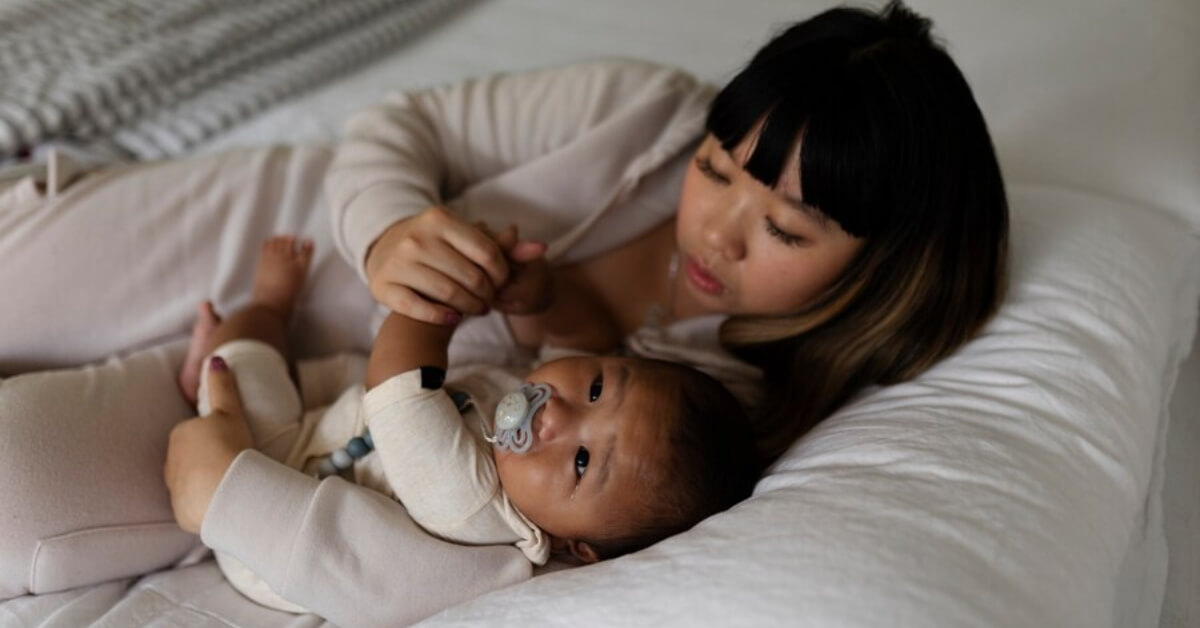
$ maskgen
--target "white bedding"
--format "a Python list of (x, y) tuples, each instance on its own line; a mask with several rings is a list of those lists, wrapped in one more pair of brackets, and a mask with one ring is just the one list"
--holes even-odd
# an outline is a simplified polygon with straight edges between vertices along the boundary
[[(1166, 438), (1166, 408), (1179, 362), (1192, 344), (1200, 278), (1200, 205), (1200, 57), (1191, 38), (1200, 30), (1200, 5), (1171, 1), (1076, 0), (1023, 4), (930, 0), (911, 3), (930, 16), (977, 91), (1013, 191), (1013, 282), (1010, 300), (982, 338), (914, 382), (865, 395), (798, 444), (759, 487), (756, 498), (684, 535), (631, 557), (584, 569), (549, 575), (447, 611), (428, 623), (715, 624), (1081, 626), (1154, 626), (1200, 626), (1200, 567), (1195, 540), (1200, 504), (1196, 476), (1162, 475), (1163, 459), (1186, 460), (1199, 456), (1197, 379), (1179, 380), (1175, 420), (1188, 438)], [(387, 89), (426, 85), (466, 76), (616, 54), (673, 62), (717, 83), (731, 75), (775, 27), (829, 6), (826, 2), (781, 0), (608, 0), (484, 0), (383, 62), (282, 107), (201, 148), (206, 151), (271, 142), (328, 141), (348, 114), (379, 99)], [(237, 597), (210, 563), (143, 579), (5, 603), (0, 608), (3, 625), (78, 625), (102, 616), (109, 625), (312, 626), (320, 620), (272, 613)], [(1168, 584), (1159, 489), (1168, 488), (1166, 523), (1176, 561)]]
[(1147, 489), (1155, 470), (1164, 395), (1157, 383), (1173, 374), (1185, 345), (1158, 333), (1164, 329), (1192, 329), (1200, 278), (1200, 245), (1172, 218), (1106, 199), (1032, 185), (1012, 189), (1014, 247), (1013, 290), (1001, 313), (980, 338), (914, 381), (863, 395), (800, 441), (760, 483), (753, 499), (637, 556), (496, 592), (446, 612), (428, 623), (485, 622), (491, 617), (567, 624), (579, 613), (595, 624), (696, 625), (718, 616), (749, 625), (776, 625), (797, 620), (811, 626), (1070, 626), (1137, 625), (1116, 619), (1145, 616), (1141, 607), (1115, 608), (1115, 589), (1130, 543), (1156, 532), (1148, 523)]
[(1200, 337), (1194, 339), (1191, 355), (1181, 368), (1170, 408), (1171, 422), (1166, 446), (1165, 487), (1163, 498), (1165, 531), (1170, 554), (1167, 578), (1167, 589), (1160, 621), (1161, 628), (1194, 628), (1200, 625), (1200, 518), (1200, 413)]

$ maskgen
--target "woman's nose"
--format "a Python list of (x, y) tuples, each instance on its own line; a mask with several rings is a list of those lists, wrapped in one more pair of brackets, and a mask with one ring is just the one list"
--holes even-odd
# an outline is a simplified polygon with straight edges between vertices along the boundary
[(705, 240), (710, 247), (724, 258), (730, 261), (737, 261), (743, 259), (746, 253), (744, 233), (742, 227), (742, 210), (736, 207), (727, 207), (716, 211), (705, 226)]

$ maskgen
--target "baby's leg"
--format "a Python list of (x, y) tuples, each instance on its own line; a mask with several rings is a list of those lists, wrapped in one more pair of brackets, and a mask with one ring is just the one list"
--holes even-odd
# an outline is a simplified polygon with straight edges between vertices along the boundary
[(205, 301), (198, 309), (188, 353), (179, 377), (180, 391), (193, 405), (197, 405), (197, 395), (202, 361), (215, 348), (233, 339), (253, 339), (260, 340), (275, 347), (288, 358), (287, 335), (291, 314), (307, 274), (313, 251), (313, 243), (308, 239), (297, 244), (293, 236), (276, 236), (263, 241), (254, 277), (251, 304), (236, 313), (227, 324), (218, 317), (210, 301)]
[(312, 241), (306, 240), (298, 242), (294, 236), (274, 236), (263, 243), (254, 278), (251, 304), (228, 317), (213, 329), (208, 348), (209, 352), (229, 341), (243, 339), (258, 340), (271, 346), (287, 359), (288, 354), (287, 335), (292, 312), (305, 280), (313, 251)]
[(197, 316), (192, 328), (192, 333), (186, 357), (179, 376), (179, 387), (184, 396), (193, 406), (197, 405), (197, 392), (200, 381), (200, 367), (209, 349), (213, 331), (221, 323), (221, 319), (216, 313), (211, 301), (204, 301), (197, 309)]
[[(219, 322), (212, 330), (208, 343), (212, 350), (211, 356), (225, 360), (236, 376), (246, 415), (257, 448), (279, 461), (285, 458), (298, 433), (302, 409), (299, 394), (290, 376), (287, 361), (287, 332), (292, 309), (303, 285), (313, 247), (310, 242), (297, 243), (293, 236), (278, 236), (265, 241), (255, 275), (251, 304)], [(197, 368), (201, 374), (198, 393), (198, 407), (201, 414), (209, 413), (206, 368)]]

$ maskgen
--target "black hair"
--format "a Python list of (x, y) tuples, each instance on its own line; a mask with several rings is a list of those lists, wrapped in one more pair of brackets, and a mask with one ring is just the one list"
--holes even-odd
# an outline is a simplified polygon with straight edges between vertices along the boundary
[(992, 150), (989, 135), (964, 131), (983, 128), (982, 118), (962, 75), (945, 51), (930, 40), (930, 22), (893, 0), (878, 14), (855, 8), (836, 8), (794, 25), (769, 42), (713, 101), (706, 127), (728, 151), (741, 142), (756, 124), (763, 122), (754, 150), (744, 167), (754, 178), (774, 187), (799, 137), (802, 199), (860, 238), (922, 221), (912, 214), (928, 208), (947, 178), (974, 164), (938, 156)]
[(772, 457), (866, 385), (894, 383), (914, 376), (973, 336), (996, 310), (1005, 290), (1008, 218), (1004, 184), (985, 121), (966, 80), (945, 50), (930, 37), (931, 22), (893, 0), (879, 11), (835, 7), (788, 28), (766, 44), (714, 100), (706, 123), (709, 131), (727, 151), (751, 138), (755, 146), (743, 167), (754, 177), (774, 188), (798, 141), (801, 199), (865, 244), (836, 282), (793, 317), (737, 317), (724, 323), (721, 340), (737, 354), (765, 369), (768, 398), (755, 422), (764, 456)]

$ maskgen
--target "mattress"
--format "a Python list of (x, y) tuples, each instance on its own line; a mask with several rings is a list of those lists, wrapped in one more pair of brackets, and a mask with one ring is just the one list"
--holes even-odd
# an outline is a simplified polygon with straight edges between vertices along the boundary
[[(1088, 210), (1121, 230), (1137, 230), (1134, 211), (1166, 220), (1140, 236), (1200, 233), (1200, 124), (1191, 108), (1200, 100), (1200, 62), (1191, 35), (1200, 31), (1200, 6), (1162, 0), (1134, 4), (1115, 0), (1063, 0), (1020, 9), (980, 1), (922, 0), (910, 4), (930, 16), (972, 84), (989, 121), (1025, 236), (1019, 266), (1036, 275), (1039, 254), (1053, 258), (1057, 248), (1034, 237), (1044, 228), (1068, 241)], [(1016, 576), (999, 571), (990, 581), (949, 552), (927, 558), (945, 574), (962, 568), (961, 581), (996, 589), (956, 605), (943, 578), (908, 573), (921, 586), (905, 587), (908, 597), (859, 600), (846, 597), (850, 592), (889, 590), (876, 580), (907, 564), (873, 572), (842, 564), (832, 552), (775, 553), (812, 569), (803, 581), (822, 608), (810, 608), (812, 625), (877, 625), (881, 622), (920, 626), (918, 608), (943, 609), (939, 624), (1019, 625), (1018, 617), (1061, 617), (1081, 625), (1200, 626), (1200, 549), (1195, 538), (1200, 522), (1200, 358), (1177, 365), (1193, 345), (1196, 303), (1196, 257), (1184, 253), (1158, 261), (1181, 272), (1173, 280), (1142, 278), (1156, 289), (1132, 284), (1108, 288), (1158, 300), (1183, 299), (1182, 306), (1160, 303), (1171, 337), (1148, 337), (1160, 347), (1158, 378), (1145, 380), (1136, 401), (1157, 412), (1139, 436), (1113, 443), (1144, 442), (1126, 479), (1143, 502), (1141, 521), (1113, 534), (1102, 565), (1117, 565), (1110, 589), (1066, 586), (1040, 602), (1073, 606), (1106, 599), (1104, 608), (1058, 615), (1049, 607), (1014, 608), (1010, 603), (1034, 592), (1003, 589)], [(386, 58), (291, 101), (197, 148), (203, 153), (278, 142), (333, 142), (344, 118), (392, 90), (431, 85), (465, 77), (615, 55), (646, 58), (684, 67), (706, 81), (723, 82), (778, 27), (826, 7), (824, 2), (684, 0), (586, 2), (582, 0), (483, 0)], [(731, 623), (775, 622), (804, 595), (794, 589), (771, 594), (772, 569), (755, 569), (752, 559), (772, 560), (770, 537), (760, 530), (755, 543), (745, 542), (741, 562), (704, 558), (686, 537), (625, 560), (534, 581), (434, 616), (430, 624), (546, 622), (553, 610), (563, 623), (631, 622), (682, 625), (689, 619), (722, 617)], [(322, 619), (269, 612), (237, 596), (209, 561), (192, 567), (55, 594), (22, 598), (0, 604), (0, 625), (80, 625), (97, 619), (107, 625), (320, 626)], [(844, 509), (886, 503), (886, 494), (836, 501), (837, 477), (814, 472), (853, 453), (855, 465), (897, 463), (884, 447), (862, 449), (841, 439), (879, 429), (868, 417), (881, 408), (914, 413), (905, 397), (933, 399), (956, 384), (944, 365), (935, 378), (914, 388), (859, 400), (836, 418), (833, 431), (804, 440), (749, 504), (704, 525), (698, 533), (723, 538), (738, 534), (737, 515), (795, 507), (780, 491), (786, 488), (859, 522)], [(651, 583), (669, 576), (694, 585), (697, 595), (673, 600)], [(1071, 583), (1058, 569), (1098, 567), (1099, 563), (1060, 565), (1014, 561), (1009, 566), (1041, 564), (1044, 583)], [(991, 327), (982, 352), (1023, 321), (1006, 318)], [(838, 536), (843, 559), (881, 559)], [(1118, 249), (1124, 240), (1097, 233), (1076, 242)], [(896, 516), (896, 529), (921, 530), (897, 508), (871, 511)], [(1016, 529), (1013, 538), (1039, 539), (1055, 557), (1055, 539)], [(806, 510), (781, 521), (830, 525)], [(614, 602), (585, 594), (599, 589), (628, 593)], [(706, 587), (721, 577), (729, 584), (716, 595)], [(957, 528), (948, 525), (937, 538), (954, 540)], [(1056, 212), (1060, 220), (1039, 218), (1037, 211)], [(581, 608), (596, 612), (581, 622), (576, 613)], [(887, 548), (888, 537), (863, 534)], [(958, 497), (984, 509), (970, 492)], [(942, 475), (957, 467), (924, 467)], [(1000, 551), (1004, 535), (987, 537)], [(642, 596), (628, 588), (648, 583)], [(1084, 499), (1085, 508), (1109, 511)], [(816, 578), (820, 569), (837, 579)], [(997, 387), (1013, 383), (997, 375)], [(1070, 531), (1070, 521), (1051, 528)], [(890, 557), (909, 556), (895, 547)]]

